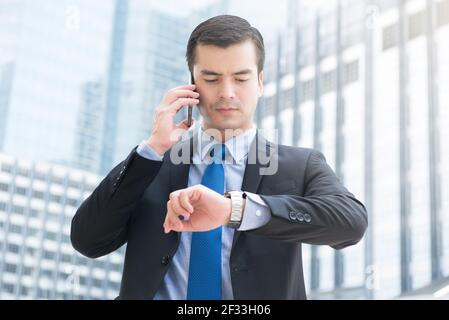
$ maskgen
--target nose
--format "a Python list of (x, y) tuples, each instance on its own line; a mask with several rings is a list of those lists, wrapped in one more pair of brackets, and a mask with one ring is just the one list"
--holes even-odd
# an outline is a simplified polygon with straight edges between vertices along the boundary
[(220, 89), (220, 98), (222, 99), (229, 100), (233, 100), (235, 97), (235, 90), (234, 85), (231, 80), (223, 80)]

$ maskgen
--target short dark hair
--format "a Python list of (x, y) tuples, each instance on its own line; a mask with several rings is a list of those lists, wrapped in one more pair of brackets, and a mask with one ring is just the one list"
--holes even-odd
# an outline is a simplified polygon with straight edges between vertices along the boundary
[(231, 15), (218, 15), (207, 20), (201, 23), (195, 28), (191, 34), (187, 45), (186, 58), (189, 70), (193, 75), (193, 66), (196, 58), (195, 51), (198, 44), (219, 46), (223, 48), (249, 40), (252, 40), (255, 46), (256, 50), (257, 63), (258, 73), (263, 70), (265, 54), (263, 38), (259, 31), (256, 28), (252, 27), (248, 21), (240, 17)]

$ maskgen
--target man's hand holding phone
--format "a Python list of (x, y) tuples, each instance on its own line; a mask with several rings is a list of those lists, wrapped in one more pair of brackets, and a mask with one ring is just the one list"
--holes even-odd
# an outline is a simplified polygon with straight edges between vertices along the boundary
[(159, 106), (155, 109), (153, 130), (151, 135), (146, 141), (149, 146), (160, 155), (162, 155), (175, 144), (178, 142), (180, 136), (189, 129), (188, 119), (183, 120), (180, 124), (174, 124), (174, 119), (177, 112), (183, 107), (197, 105), (199, 102), (199, 93), (193, 90), (197, 87), (193, 84), (180, 86), (168, 91), (161, 102)]

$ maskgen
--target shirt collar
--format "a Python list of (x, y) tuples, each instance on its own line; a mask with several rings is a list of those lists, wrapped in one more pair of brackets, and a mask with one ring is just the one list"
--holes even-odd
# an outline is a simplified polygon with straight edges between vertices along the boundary
[[(248, 154), (250, 146), (256, 134), (257, 130), (255, 126), (230, 139), (225, 142), (226, 149), (228, 154), (232, 156), (232, 159), (236, 162), (240, 161)], [(200, 148), (196, 151), (198, 155), (200, 155), (201, 162), (204, 162), (209, 156), (208, 154), (212, 147), (217, 144), (221, 144), (221, 142), (216, 140), (205, 132), (201, 126), (198, 131), (198, 139)]]

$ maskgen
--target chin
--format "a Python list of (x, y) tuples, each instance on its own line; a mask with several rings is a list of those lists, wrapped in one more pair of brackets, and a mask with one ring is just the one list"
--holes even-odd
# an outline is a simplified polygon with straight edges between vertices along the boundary
[(213, 123), (213, 127), (221, 130), (228, 129), (237, 129), (241, 128), (241, 123), (237, 121), (234, 121), (227, 119), (223, 120), (219, 120)]

